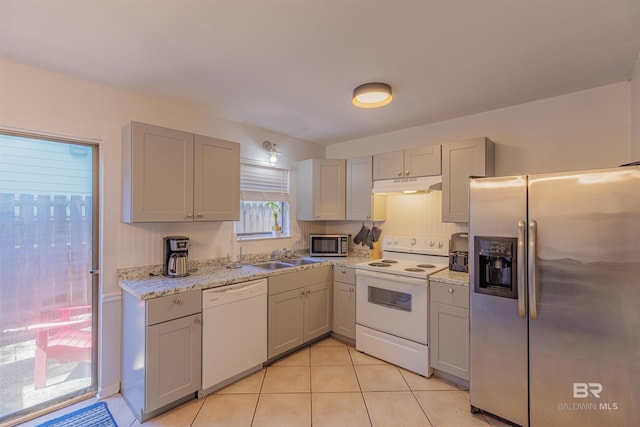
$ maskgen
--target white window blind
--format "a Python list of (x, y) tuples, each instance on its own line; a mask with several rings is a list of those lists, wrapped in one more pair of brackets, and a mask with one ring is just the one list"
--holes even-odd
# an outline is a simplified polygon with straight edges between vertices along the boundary
[(289, 170), (245, 163), (242, 163), (240, 170), (240, 196), (241, 200), (250, 201), (264, 201), (285, 202), (289, 202)]

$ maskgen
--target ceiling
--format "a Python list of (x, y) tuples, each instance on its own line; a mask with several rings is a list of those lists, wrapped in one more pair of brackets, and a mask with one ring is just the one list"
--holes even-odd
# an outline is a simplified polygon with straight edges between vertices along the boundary
[[(163, 96), (203, 108), (216, 115), (321, 144), (329, 144), (467, 115), (630, 79), (640, 46), (640, 0), (171, 0), (1, 0), (0, 5), (0, 55), (6, 59), (125, 90)], [(360, 109), (351, 105), (351, 92), (360, 83), (383, 81), (393, 86), (394, 100), (390, 105), (374, 110)]]

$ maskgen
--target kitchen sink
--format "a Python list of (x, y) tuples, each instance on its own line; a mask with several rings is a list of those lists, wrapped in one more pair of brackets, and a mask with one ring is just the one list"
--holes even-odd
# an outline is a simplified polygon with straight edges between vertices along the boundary
[(253, 264), (253, 266), (264, 269), (270, 270), (274, 270), (291, 267), (312, 264), (322, 262), (321, 260), (317, 260), (305, 258), (299, 258), (295, 259), (287, 259), (283, 261), (270, 261), (259, 263)]
[(297, 266), (311, 264), (322, 262), (321, 260), (317, 260), (302, 258), (298, 258), (300, 259), (288, 259), (284, 262)]
[(278, 261), (268, 261), (270, 262), (266, 262), (253, 264), (253, 266), (264, 269), (269, 270), (275, 270), (285, 268), (289, 268), (293, 266), (292, 264), (282, 262)]

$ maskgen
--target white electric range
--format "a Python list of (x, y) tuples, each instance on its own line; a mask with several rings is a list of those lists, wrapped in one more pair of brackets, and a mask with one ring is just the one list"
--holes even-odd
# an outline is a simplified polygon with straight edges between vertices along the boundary
[(383, 257), (379, 260), (372, 260), (356, 265), (356, 346), (358, 350), (428, 377), (432, 373), (429, 362), (428, 339), (429, 321), (429, 276), (448, 267), (449, 238), (431, 238), (404, 236), (385, 236), (382, 243)]

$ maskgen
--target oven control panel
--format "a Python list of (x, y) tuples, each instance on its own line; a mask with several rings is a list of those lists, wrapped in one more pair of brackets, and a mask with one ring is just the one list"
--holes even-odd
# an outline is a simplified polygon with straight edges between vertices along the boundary
[(393, 236), (384, 236), (382, 244), (383, 250), (430, 255), (449, 256), (449, 239), (441, 237)]

